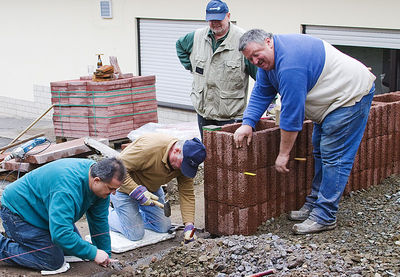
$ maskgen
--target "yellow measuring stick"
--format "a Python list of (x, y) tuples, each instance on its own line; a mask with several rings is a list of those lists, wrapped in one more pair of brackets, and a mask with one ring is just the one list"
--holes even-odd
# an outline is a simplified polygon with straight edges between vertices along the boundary
[(255, 173), (248, 172), (244, 172), (245, 175), (253, 176), (257, 176), (256, 175)]

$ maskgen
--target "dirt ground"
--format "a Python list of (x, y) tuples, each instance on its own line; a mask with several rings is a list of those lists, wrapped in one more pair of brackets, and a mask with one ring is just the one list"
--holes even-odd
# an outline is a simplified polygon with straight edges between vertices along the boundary
[[(388, 276), (399, 276), (398, 246), (393, 247), (393, 243), (400, 239), (398, 222), (400, 206), (400, 176), (395, 176), (387, 179), (381, 184), (366, 191), (356, 192), (342, 199), (338, 217), (338, 227), (334, 231), (326, 232), (311, 236), (296, 236), (291, 233), (293, 222), (288, 221), (285, 215), (267, 222), (261, 226), (255, 236), (238, 236), (211, 238), (208, 233), (201, 229), (204, 225), (204, 214), (203, 183), (198, 179), (195, 186), (196, 200), (196, 224), (200, 230), (198, 234), (201, 239), (191, 246), (181, 244), (182, 231), (178, 231), (175, 238), (164, 242), (119, 254), (113, 254), (113, 258), (119, 261), (107, 268), (101, 267), (92, 262), (82, 262), (70, 263), (71, 267), (67, 272), (56, 276), (91, 276), (95, 277), (112, 276), (248, 276), (239, 270), (246, 259), (253, 260), (259, 256), (258, 265), (272, 257), (281, 257), (278, 264), (269, 264), (279, 270), (274, 276), (369, 276), (373, 277)], [(39, 272), (12, 266), (0, 261), (0, 276), (42, 276)], [(231, 248), (227, 246), (238, 244), (242, 250), (249, 244), (262, 249), (253, 249), (248, 252), (249, 257), (244, 255), (238, 260), (232, 259), (238, 249), (237, 245)], [(301, 267), (289, 269), (284, 267), (293, 255), (301, 258)], [(83, 219), (76, 224), (82, 235), (88, 234), (87, 222)], [(172, 222), (179, 222), (180, 218), (179, 205), (174, 204), (172, 214)], [(192, 256), (190, 262), (185, 261)], [(221, 262), (221, 257), (226, 260)], [(209, 254), (209, 249), (213, 249)]]

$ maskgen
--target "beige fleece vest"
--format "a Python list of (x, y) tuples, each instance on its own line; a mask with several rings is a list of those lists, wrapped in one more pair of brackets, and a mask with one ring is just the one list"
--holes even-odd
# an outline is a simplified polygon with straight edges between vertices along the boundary
[(193, 47), (190, 59), (192, 65), (193, 79), (191, 98), (194, 107), (197, 113), (206, 119), (219, 120), (241, 119), (247, 103), (248, 83), (248, 74), (245, 73), (245, 68), (244, 57), (238, 49), (239, 39), (245, 31), (231, 23), (229, 34), (213, 54), (211, 39), (208, 37), (209, 27), (197, 30), (195, 33)]

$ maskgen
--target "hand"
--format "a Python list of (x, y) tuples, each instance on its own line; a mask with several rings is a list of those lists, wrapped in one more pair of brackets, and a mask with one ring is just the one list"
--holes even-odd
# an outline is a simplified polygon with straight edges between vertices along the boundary
[(104, 251), (100, 249), (97, 249), (97, 251), (95, 259), (94, 258), (95, 263), (101, 266), (106, 267), (111, 263), (111, 261), (108, 254)]
[(129, 194), (130, 197), (138, 201), (140, 205), (149, 206), (154, 206), (154, 200), (158, 200), (160, 198), (148, 191), (146, 187), (142, 185), (140, 185)]
[(281, 173), (285, 173), (289, 172), (289, 170), (286, 166), (288, 162), (289, 158), (289, 155), (287, 155), (279, 154), (275, 162), (275, 167), (277, 171)]
[(184, 243), (186, 244), (193, 241), (197, 239), (197, 237), (195, 233), (196, 229), (192, 223), (190, 223), (186, 225), (184, 229)]
[(243, 125), (237, 129), (234, 134), (234, 139), (236, 147), (237, 148), (239, 148), (243, 146), (243, 141), (246, 136), (247, 138), (247, 145), (249, 145), (252, 139), (252, 133), (253, 131), (251, 126), (247, 125)]

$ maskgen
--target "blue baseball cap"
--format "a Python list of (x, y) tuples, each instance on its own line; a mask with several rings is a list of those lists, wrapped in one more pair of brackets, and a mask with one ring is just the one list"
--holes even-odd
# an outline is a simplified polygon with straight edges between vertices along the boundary
[(205, 160), (206, 156), (206, 152), (205, 147), (201, 141), (197, 138), (193, 138), (192, 140), (186, 140), (183, 146), (183, 158), (180, 169), (184, 176), (191, 178), (194, 178), (197, 172), (198, 166)]
[(207, 4), (206, 11), (206, 21), (217, 20), (223, 20), (228, 12), (229, 12), (229, 9), (226, 3), (222, 1), (218, 0), (212, 0)]

